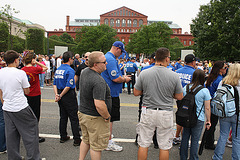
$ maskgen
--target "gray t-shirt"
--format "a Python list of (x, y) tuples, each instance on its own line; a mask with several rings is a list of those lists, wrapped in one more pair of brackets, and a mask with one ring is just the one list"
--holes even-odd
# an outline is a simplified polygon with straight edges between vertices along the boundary
[(107, 106), (109, 113), (111, 109), (111, 99), (110, 90), (107, 84), (100, 74), (93, 70), (87, 67), (81, 72), (80, 81), (80, 103), (80, 112), (88, 115), (95, 116), (101, 116), (97, 111), (94, 103), (94, 99), (99, 100), (104, 100)]
[(138, 90), (143, 91), (143, 106), (154, 108), (160, 108), (164, 110), (172, 111), (173, 109), (173, 98), (174, 94), (178, 94), (183, 92), (181, 83), (178, 74), (172, 71), (165, 67), (161, 66), (154, 66), (141, 72), (134, 87)]

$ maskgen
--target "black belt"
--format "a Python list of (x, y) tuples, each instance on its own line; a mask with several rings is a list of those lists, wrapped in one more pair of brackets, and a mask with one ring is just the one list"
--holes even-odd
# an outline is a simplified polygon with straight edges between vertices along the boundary
[(147, 109), (156, 110), (162, 110), (164, 109), (158, 108), (152, 108), (148, 107)]

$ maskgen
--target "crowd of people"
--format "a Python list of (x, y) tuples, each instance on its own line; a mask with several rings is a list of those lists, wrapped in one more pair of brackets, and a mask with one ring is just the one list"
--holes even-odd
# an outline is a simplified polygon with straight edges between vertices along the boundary
[[(101, 154), (103, 150), (119, 152), (124, 148), (113, 141), (113, 122), (120, 121), (120, 93), (126, 92), (135, 96), (140, 96), (139, 109), (139, 122), (136, 128), (136, 142), (139, 147), (138, 154), (138, 160), (146, 160), (149, 147), (153, 140), (154, 148), (159, 149), (159, 160), (169, 159), (169, 151), (173, 145), (180, 145), (180, 160), (198, 160), (199, 141), (204, 127), (208, 132), (206, 138), (205, 149), (215, 150), (212, 159), (217, 160), (222, 159), (224, 153), (225, 145), (232, 147), (232, 159), (240, 160), (240, 138), (235, 134), (239, 128), (236, 123), (237, 116), (221, 118), (211, 113), (211, 107), (210, 102), (218, 88), (225, 84), (236, 86), (240, 92), (240, 64), (221, 61), (214, 62), (205, 60), (201, 61), (192, 54), (185, 55), (184, 62), (179, 58), (175, 61), (171, 61), (171, 54), (168, 48), (160, 48), (149, 57), (122, 59), (117, 58), (122, 54), (126, 52), (124, 44), (117, 40), (106, 54), (99, 51), (88, 52), (81, 58), (79, 54), (73, 54), (70, 50), (57, 57), (44, 55), (37, 55), (31, 51), (25, 51), (20, 55), (12, 49), (0, 55), (0, 74), (1, 78), (0, 85), (0, 153), (8, 153), (8, 159), (22, 159), (19, 153), (20, 137), (22, 137), (27, 155), (27, 159), (40, 159), (39, 144), (45, 141), (44, 137), (39, 137), (38, 124), (40, 120), (41, 106), (41, 88), (53, 85), (55, 100), (58, 104), (60, 116), (59, 128), (61, 144), (71, 139), (67, 132), (67, 124), (69, 118), (71, 126), (74, 146), (80, 146), (79, 160), (84, 160), (89, 150), (92, 159), (101, 159)], [(178, 125), (174, 133), (173, 112), (174, 101), (180, 102), (185, 94), (198, 90), (195, 96), (197, 122), (194, 127), (189, 128)], [(214, 144), (215, 138), (214, 134), (218, 120), (220, 124), (220, 137), (216, 146)], [(190, 146), (190, 156), (187, 155)], [(82, 134), (81, 139), (80, 130)]]

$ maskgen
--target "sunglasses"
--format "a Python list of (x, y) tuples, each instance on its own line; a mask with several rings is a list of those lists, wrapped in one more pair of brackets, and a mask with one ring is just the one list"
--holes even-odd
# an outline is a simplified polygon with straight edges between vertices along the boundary
[(102, 62), (95, 62), (98, 63), (102, 63), (106, 64), (106, 61)]

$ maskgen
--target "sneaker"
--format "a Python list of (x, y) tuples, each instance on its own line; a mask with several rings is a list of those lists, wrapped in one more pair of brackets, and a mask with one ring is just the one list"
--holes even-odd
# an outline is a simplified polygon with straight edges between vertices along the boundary
[(39, 137), (39, 143), (45, 142), (45, 138), (41, 137)]
[(73, 146), (80, 146), (81, 140), (82, 139), (76, 139), (75, 141), (74, 139)]
[(7, 150), (3, 151), (1, 151), (0, 154), (4, 154), (7, 153)]
[(174, 145), (180, 144), (181, 142), (181, 138), (179, 137), (174, 137), (173, 142)]
[(118, 145), (114, 142), (110, 143), (109, 143), (107, 148), (104, 150), (108, 151), (112, 151), (119, 152), (123, 150), (123, 147), (122, 147)]
[(63, 143), (69, 140), (70, 138), (70, 136), (66, 136), (68, 137), (60, 138), (60, 143)]
[(227, 140), (226, 145), (226, 147), (232, 148), (232, 141)]

